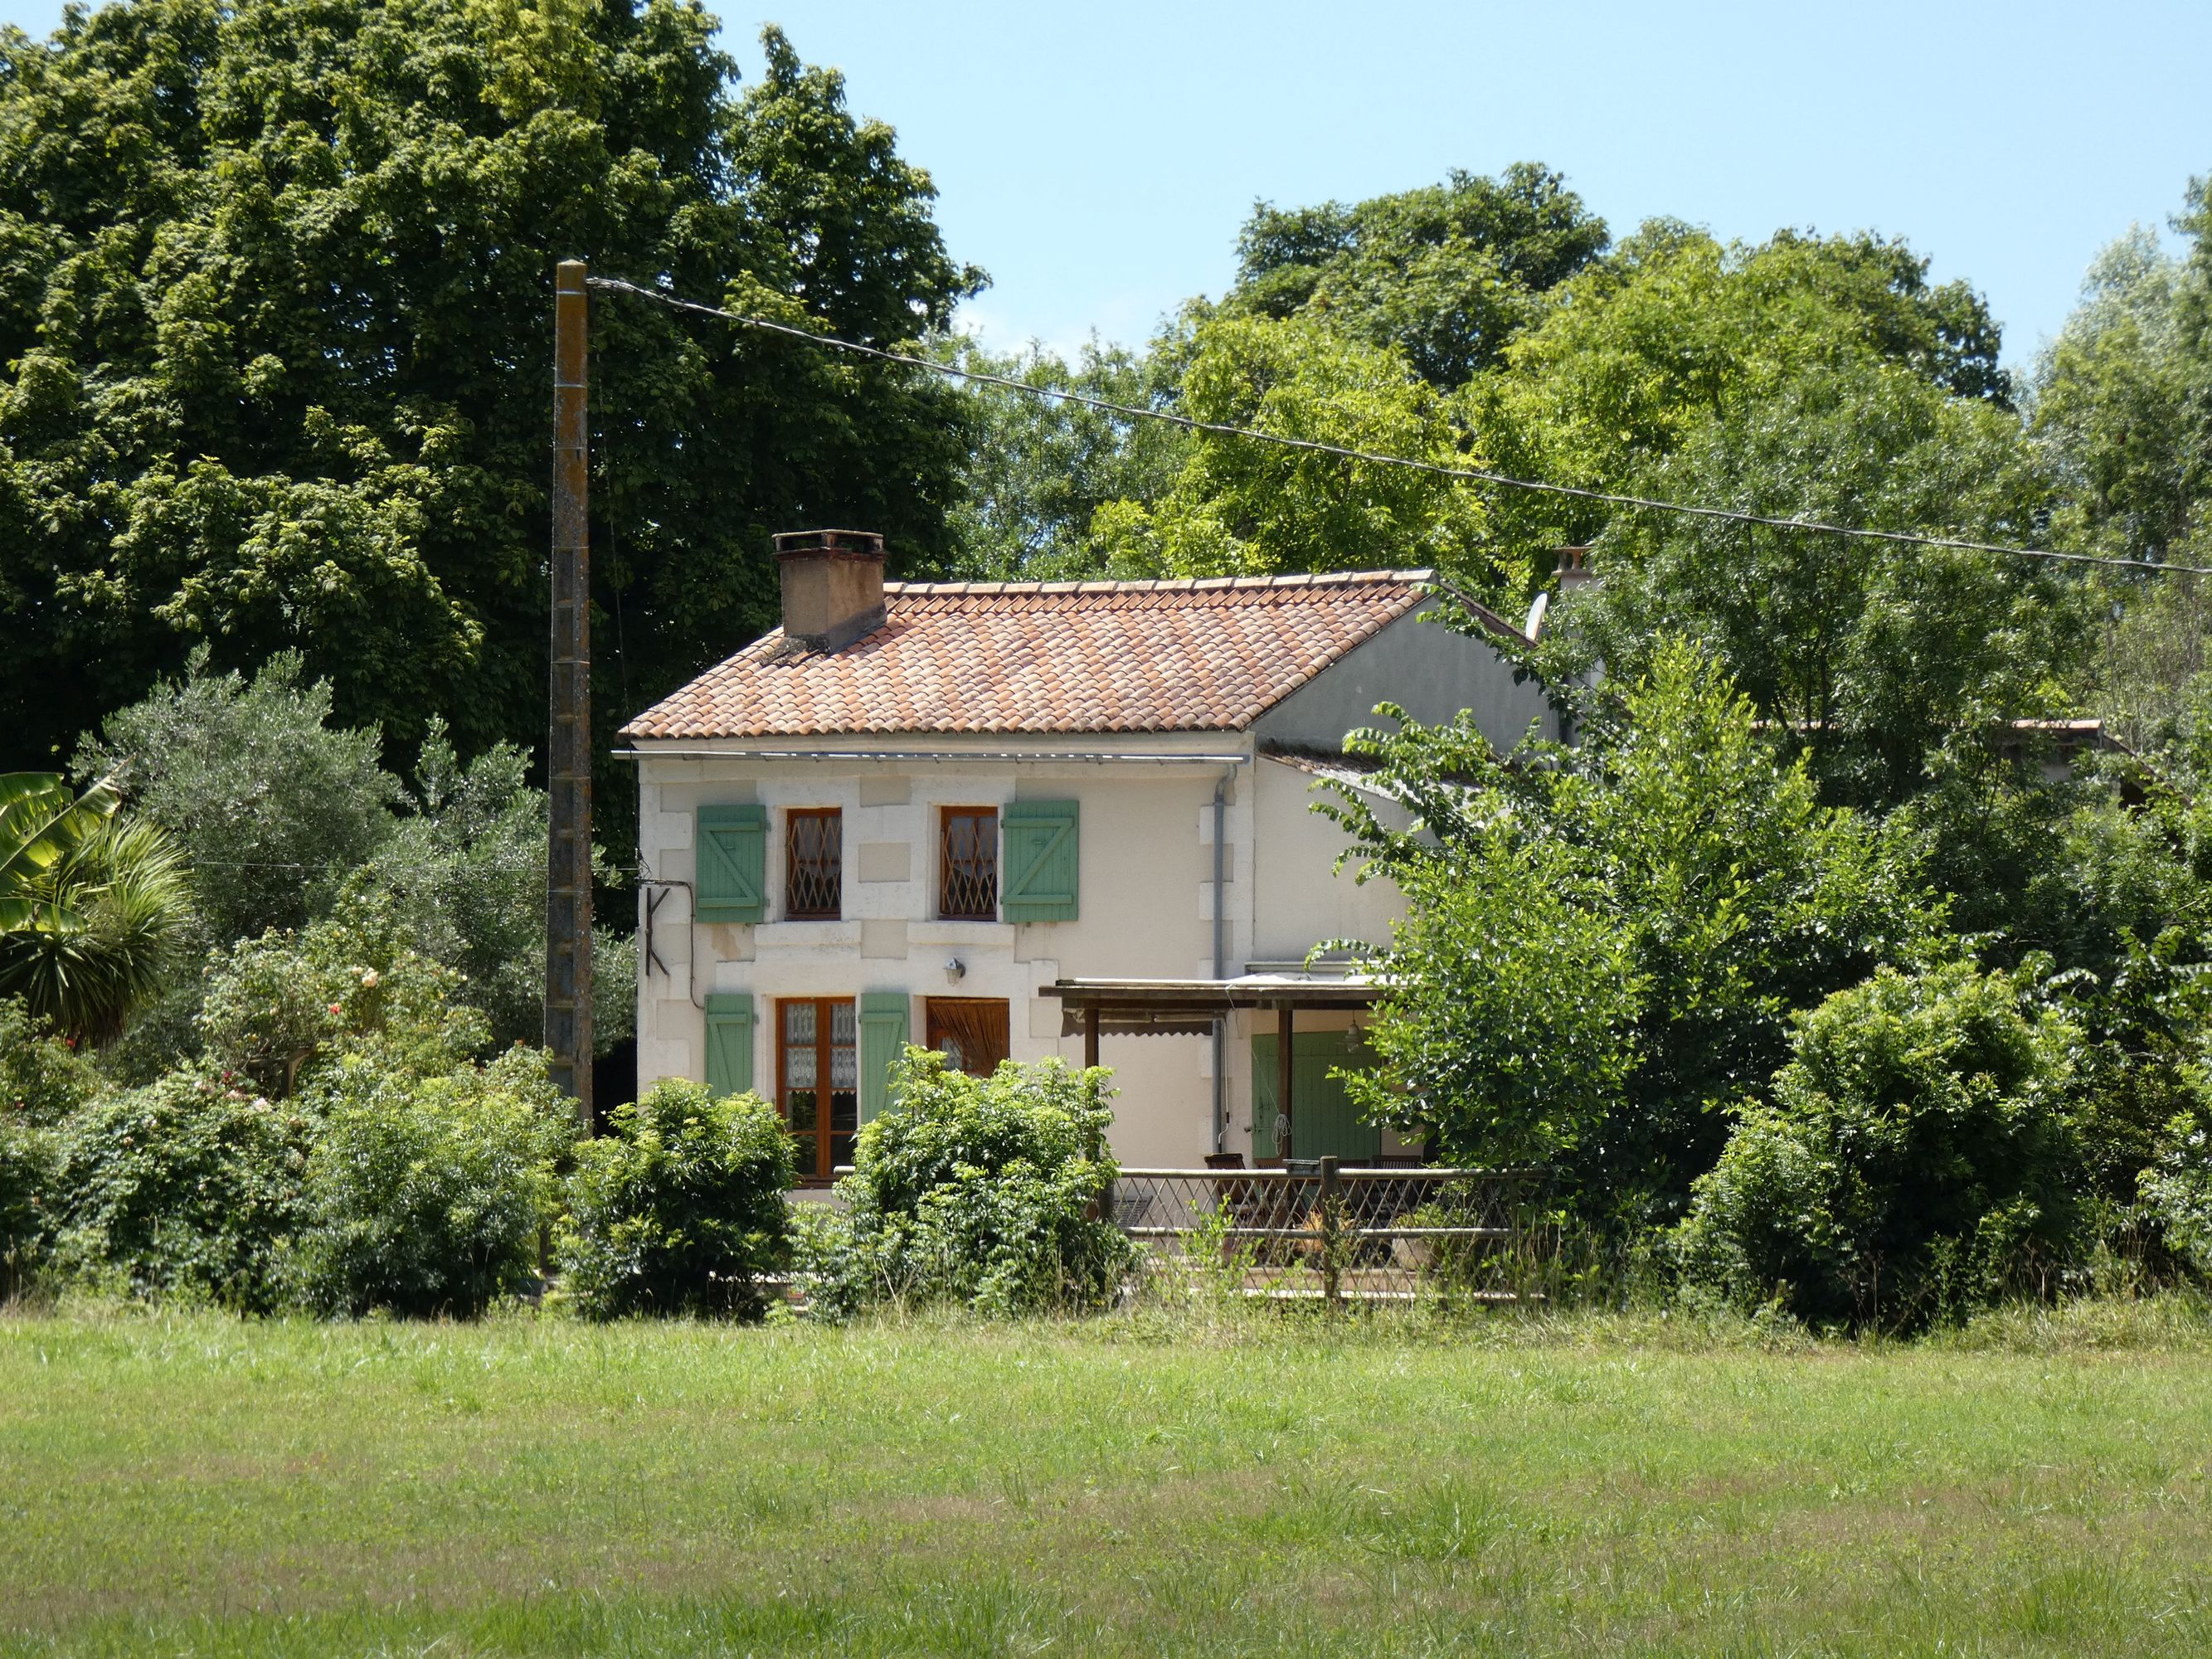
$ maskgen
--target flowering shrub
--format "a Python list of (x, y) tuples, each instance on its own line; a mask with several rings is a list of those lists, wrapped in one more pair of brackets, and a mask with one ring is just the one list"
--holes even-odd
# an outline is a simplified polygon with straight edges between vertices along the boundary
[(893, 1074), (894, 1104), (860, 1132), (853, 1175), (838, 1183), (846, 1212), (810, 1215), (800, 1237), (801, 1263), (815, 1276), (814, 1302), (833, 1317), (885, 1300), (958, 1303), (1000, 1316), (1054, 1309), (1098, 1307), (1111, 1299), (1133, 1258), (1127, 1238), (1098, 1211), (1118, 1167), (1104, 1150), (1107, 1071), (1070, 1072), (1057, 1060), (1026, 1066), (1006, 1061), (987, 1079), (951, 1070), (939, 1053), (910, 1047)]
[(421, 1079), (375, 1051), (348, 1054), (323, 1067), (305, 1097), (320, 1122), (307, 1164), (296, 1274), (300, 1296), (318, 1311), (356, 1316), (379, 1308), (409, 1316), (474, 1316), (501, 1296), (518, 1295), (535, 1286), (538, 1241), (558, 1188), (553, 1169), (574, 1139), (574, 1110), (549, 1081), (546, 1055), (518, 1047), (487, 1066), (465, 1066), (444, 1075)]
[(44, 1035), (20, 999), (0, 999), (0, 1119), (13, 1115), (28, 1124), (50, 1127), (58, 1123), (94, 1095), (100, 1080), (90, 1061), (64, 1039)]
[(276, 1104), (243, 1086), (179, 1071), (143, 1088), (108, 1096), (82, 1111), (64, 1129), (52, 1188), (64, 1210), (55, 1255), (65, 1267), (127, 1293), (203, 1299), (246, 1311), (268, 1311), (285, 1300), (289, 1241), (298, 1229), (311, 1121), (295, 1107)]
[(713, 1099), (704, 1085), (665, 1079), (637, 1102), (616, 1108), (608, 1135), (582, 1144), (568, 1187), (568, 1216), (561, 1246), (568, 1286), (580, 1311), (599, 1319), (641, 1313), (756, 1314), (762, 1305), (758, 1279), (787, 1265), (789, 1246), (785, 1192), (793, 1184), (794, 1146), (775, 1109), (752, 1094)]
[(258, 1091), (277, 1099), (291, 1094), (314, 1064), (373, 1043), (395, 1065), (424, 1077), (446, 1072), (489, 1046), (489, 1027), (480, 1011), (453, 1000), (461, 976), (403, 945), (387, 908), (365, 902), (297, 933), (273, 930), (239, 942), (211, 959), (198, 1024), (207, 1061), (215, 1070), (249, 1078)]

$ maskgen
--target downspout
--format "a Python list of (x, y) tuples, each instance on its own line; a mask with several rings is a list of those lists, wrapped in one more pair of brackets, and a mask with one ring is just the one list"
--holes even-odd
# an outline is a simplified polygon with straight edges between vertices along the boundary
[[(1212, 799), (1213, 876), (1213, 977), (1217, 981), (1226, 978), (1226, 872), (1225, 822), (1226, 792), (1232, 772), (1225, 769), (1218, 779)], [(1217, 1153), (1224, 1151), (1227, 1124), (1226, 1034), (1228, 1015), (1220, 1013), (1214, 1019), (1212, 1035), (1212, 1149)]]

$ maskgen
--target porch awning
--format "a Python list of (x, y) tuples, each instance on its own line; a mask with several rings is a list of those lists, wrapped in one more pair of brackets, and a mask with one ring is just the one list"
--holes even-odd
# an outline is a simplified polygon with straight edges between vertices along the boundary
[(1205, 1034), (1218, 1017), (1237, 1009), (1363, 1009), (1371, 1006), (1383, 988), (1364, 974), (1318, 969), (1310, 973), (1256, 972), (1226, 979), (1158, 980), (1063, 979), (1039, 988), (1038, 995), (1059, 999), (1063, 1006), (1063, 1035), (1072, 1036), (1089, 1031), (1094, 1010), (1098, 1031), (1116, 1034)]

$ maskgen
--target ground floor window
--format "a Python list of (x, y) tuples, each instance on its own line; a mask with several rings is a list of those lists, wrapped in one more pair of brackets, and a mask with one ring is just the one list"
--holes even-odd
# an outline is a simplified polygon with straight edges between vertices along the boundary
[(777, 1103), (798, 1146), (798, 1170), (802, 1180), (828, 1180), (836, 1166), (850, 1164), (859, 1121), (857, 1022), (854, 1002), (850, 999), (803, 998), (779, 1000)]
[(1005, 999), (926, 998), (926, 1047), (944, 1053), (953, 1068), (977, 1077), (987, 1077), (1010, 1055), (1010, 1005)]

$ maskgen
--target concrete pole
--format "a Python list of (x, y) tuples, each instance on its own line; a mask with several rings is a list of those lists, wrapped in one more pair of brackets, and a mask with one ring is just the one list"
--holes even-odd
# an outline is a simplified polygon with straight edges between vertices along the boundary
[(548, 750), (549, 845), (544, 1041), (553, 1057), (552, 1079), (575, 1101), (584, 1132), (592, 1130), (592, 1004), (591, 829), (592, 732), (590, 702), (586, 265), (571, 259), (557, 265), (556, 297)]

